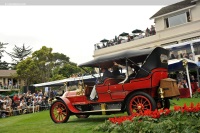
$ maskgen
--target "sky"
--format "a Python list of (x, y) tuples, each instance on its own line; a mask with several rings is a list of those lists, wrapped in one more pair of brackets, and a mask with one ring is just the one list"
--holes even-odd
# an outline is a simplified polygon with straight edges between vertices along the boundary
[[(7, 43), (5, 51), (11, 52), (15, 45), (22, 47), (24, 43), (27, 48), (29, 45), (33, 52), (34, 51), (39, 50), (43, 46), (49, 47), (53, 48), (53, 52), (57, 52), (62, 53), (69, 57), (72, 62), (79, 64), (93, 59), (94, 49), (94, 44), (99, 43), (103, 39), (113, 39), (117, 34), (117, 37), (120, 33), (125, 32), (131, 33), (135, 29), (139, 29), (144, 30), (152, 25), (154, 25), (154, 21), (149, 19), (156, 12), (164, 6), (162, 5), (133, 5), (127, 6), (94, 5), (90, 6), (0, 6), (0, 42)], [(6, 54), (4, 53), (2, 58), (2, 62), (3, 61), (11, 62), (11, 58)]]

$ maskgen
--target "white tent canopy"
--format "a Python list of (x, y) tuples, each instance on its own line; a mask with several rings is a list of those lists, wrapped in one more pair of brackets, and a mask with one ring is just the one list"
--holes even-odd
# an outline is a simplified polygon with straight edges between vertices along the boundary
[(82, 80), (87, 80), (94, 79), (94, 77), (99, 77), (99, 74), (94, 74), (93, 76), (91, 75), (83, 76), (81, 77), (69, 78), (61, 80), (59, 80), (48, 82), (36, 84), (31, 85), (35, 87), (39, 87), (54, 86), (62, 86), (65, 84), (63, 83), (70, 82), (74, 82)]
[(190, 97), (192, 97), (192, 92), (190, 79), (189, 74), (189, 69), (196, 69), (198, 72), (198, 67), (196, 63), (194, 61), (184, 58), (182, 59), (177, 59), (169, 60), (168, 63), (168, 68), (169, 72), (172, 71), (174, 71), (185, 70), (186, 72), (188, 83), (190, 93)]

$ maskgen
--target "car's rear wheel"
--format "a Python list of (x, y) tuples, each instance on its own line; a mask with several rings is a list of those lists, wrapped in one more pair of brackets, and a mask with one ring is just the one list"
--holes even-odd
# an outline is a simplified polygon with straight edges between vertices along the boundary
[(76, 115), (77, 118), (87, 118), (91, 115), (85, 114), (83, 115)]
[(70, 116), (70, 112), (68, 108), (63, 101), (59, 100), (56, 101), (51, 105), (50, 112), (51, 119), (56, 123), (63, 123), (67, 122)]
[(144, 92), (135, 92), (137, 93), (133, 93), (132, 96), (131, 94), (127, 101), (126, 108), (127, 106), (127, 111), (128, 115), (132, 115), (134, 113), (144, 112), (146, 110), (152, 110), (152, 111), (156, 109), (156, 103), (154, 99), (148, 94)]

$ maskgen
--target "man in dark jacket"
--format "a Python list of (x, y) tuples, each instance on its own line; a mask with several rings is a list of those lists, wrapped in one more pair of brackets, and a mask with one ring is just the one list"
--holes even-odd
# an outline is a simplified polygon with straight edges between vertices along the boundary
[(107, 78), (112, 78), (113, 76), (111, 72), (106, 68), (102, 68), (101, 71), (103, 73), (102, 80), (103, 81)]
[(114, 78), (116, 78), (120, 76), (120, 71), (118, 66), (114, 65), (112, 68), (112, 74)]
[[(102, 79), (101, 82), (105, 82), (103, 81), (108, 78), (112, 78), (113, 76), (111, 72), (107, 70), (109, 69), (105, 68), (102, 68), (101, 71), (103, 74), (102, 78), (100, 79)], [(93, 99), (98, 98), (96, 90), (96, 86), (95, 84), (90, 95), (90, 100), (95, 100)]]

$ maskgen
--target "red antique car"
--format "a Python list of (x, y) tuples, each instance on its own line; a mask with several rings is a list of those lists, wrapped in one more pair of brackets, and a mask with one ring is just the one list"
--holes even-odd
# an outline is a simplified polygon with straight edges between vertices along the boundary
[(95, 101), (88, 100), (92, 89), (95, 84), (95, 81), (89, 81), (81, 83), (82, 89), (79, 91), (66, 91), (61, 97), (57, 97), (55, 102), (51, 106), (50, 111), (50, 115), (52, 119), (55, 123), (63, 123), (68, 121), (70, 115), (75, 115), (78, 117), (86, 118), (90, 115), (106, 115), (128, 111), (126, 112), (130, 115), (134, 112), (144, 111), (148, 109), (153, 110), (161, 108), (169, 108), (170, 106), (169, 97), (163, 97), (163, 92), (159, 92), (160, 84), (160, 80), (164, 79), (168, 77), (168, 59), (169, 51), (160, 47), (152, 49), (134, 50), (128, 50), (124, 52), (115, 53), (115, 54), (104, 55), (88, 62), (78, 65), (81, 67), (93, 67), (100, 68), (104, 67), (111, 68), (113, 65), (113, 61), (114, 61), (120, 64), (124, 64), (127, 62), (131, 63), (133, 67), (138, 67), (138, 71), (134, 77), (129, 77), (127, 81), (122, 84), (118, 83), (124, 79), (120, 78), (108, 78), (101, 83), (96, 85), (96, 89), (98, 97), (99, 98)]

